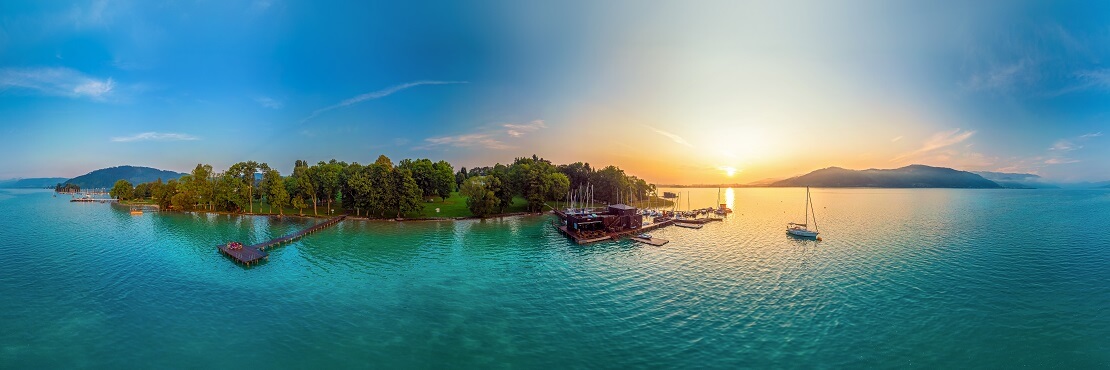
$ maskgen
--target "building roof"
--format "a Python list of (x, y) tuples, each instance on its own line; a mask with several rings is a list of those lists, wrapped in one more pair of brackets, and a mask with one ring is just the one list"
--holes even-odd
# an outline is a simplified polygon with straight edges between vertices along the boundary
[(608, 206), (611, 208), (622, 210), (634, 210), (637, 208), (628, 205), (622, 204), (613, 204)]

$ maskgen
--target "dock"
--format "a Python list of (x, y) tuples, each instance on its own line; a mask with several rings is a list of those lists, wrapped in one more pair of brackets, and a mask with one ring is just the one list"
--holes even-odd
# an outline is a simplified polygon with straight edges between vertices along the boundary
[(701, 229), (704, 225), (699, 223), (694, 223), (676, 222), (675, 225), (681, 227), (693, 229)]
[(249, 246), (245, 245), (240, 249), (231, 250), (227, 244), (217, 246), (218, 250), (223, 254), (244, 265), (250, 266), (268, 258), (268, 254), (265, 250), (291, 242), (308, 235), (334, 225), (345, 219), (346, 215), (342, 215), (330, 219), (302, 230), (260, 243)]
[(670, 242), (667, 240), (656, 238), (647, 239), (633, 236), (635, 237), (630, 237), (631, 240), (651, 245), (656, 246), (662, 246)]
[(646, 232), (674, 224), (672, 219), (666, 221), (658, 222), (635, 229), (629, 229), (616, 232), (608, 232), (596, 237), (583, 237), (576, 233), (567, 230), (566, 225), (559, 225), (555, 228), (579, 244), (588, 244), (607, 240), (611, 240)]
[(77, 198), (69, 200), (71, 202), (90, 203), (115, 203), (119, 201), (116, 199), (109, 199), (105, 198), (101, 199), (93, 198)]

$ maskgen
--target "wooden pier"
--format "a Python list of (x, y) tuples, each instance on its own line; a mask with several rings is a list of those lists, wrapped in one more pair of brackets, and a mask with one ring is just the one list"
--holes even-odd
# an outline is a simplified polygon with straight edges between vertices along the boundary
[(233, 249), (227, 244), (217, 246), (218, 250), (223, 254), (244, 265), (250, 266), (268, 258), (268, 254), (265, 250), (291, 242), (315, 232), (319, 231), (334, 225), (345, 219), (346, 215), (342, 215), (327, 220), (323, 222), (302, 230), (277, 238), (264, 242), (252, 245), (243, 245), (241, 249)]

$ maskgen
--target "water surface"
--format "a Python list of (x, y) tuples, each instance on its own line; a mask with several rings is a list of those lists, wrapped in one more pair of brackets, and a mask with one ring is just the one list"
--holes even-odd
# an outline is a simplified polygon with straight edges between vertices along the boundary
[[(757, 367), (1018, 367), (1106, 368), (1110, 364), (1110, 244), (1104, 231), (1110, 223), (1110, 192), (1067, 190), (937, 190), (813, 189), (821, 243), (785, 236), (784, 223), (803, 218), (804, 189), (733, 189), (720, 195), (737, 213), (700, 230), (670, 228), (652, 233), (671, 242), (660, 248), (623, 241), (577, 246), (553, 230), (551, 215), (474, 221), (409, 223), (349, 221), (273, 251), (268, 263), (246, 270), (217, 253), (214, 245), (231, 240), (254, 242), (281, 235), (316, 222), (310, 219), (168, 213), (131, 216), (126, 208), (101, 204), (72, 204), (45, 191), (0, 190), (0, 368), (87, 367), (263, 367), (290, 368), (343, 366), (500, 368)], [(696, 208), (716, 203), (717, 189), (694, 189), (689, 197)]]

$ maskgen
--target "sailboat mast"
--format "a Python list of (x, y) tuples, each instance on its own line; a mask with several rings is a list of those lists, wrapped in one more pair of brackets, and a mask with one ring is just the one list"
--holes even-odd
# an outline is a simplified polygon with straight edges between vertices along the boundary
[(809, 222), (809, 217), (810, 191), (808, 185), (807, 187), (807, 195), (805, 209), (805, 217), (804, 222), (807, 223)]

